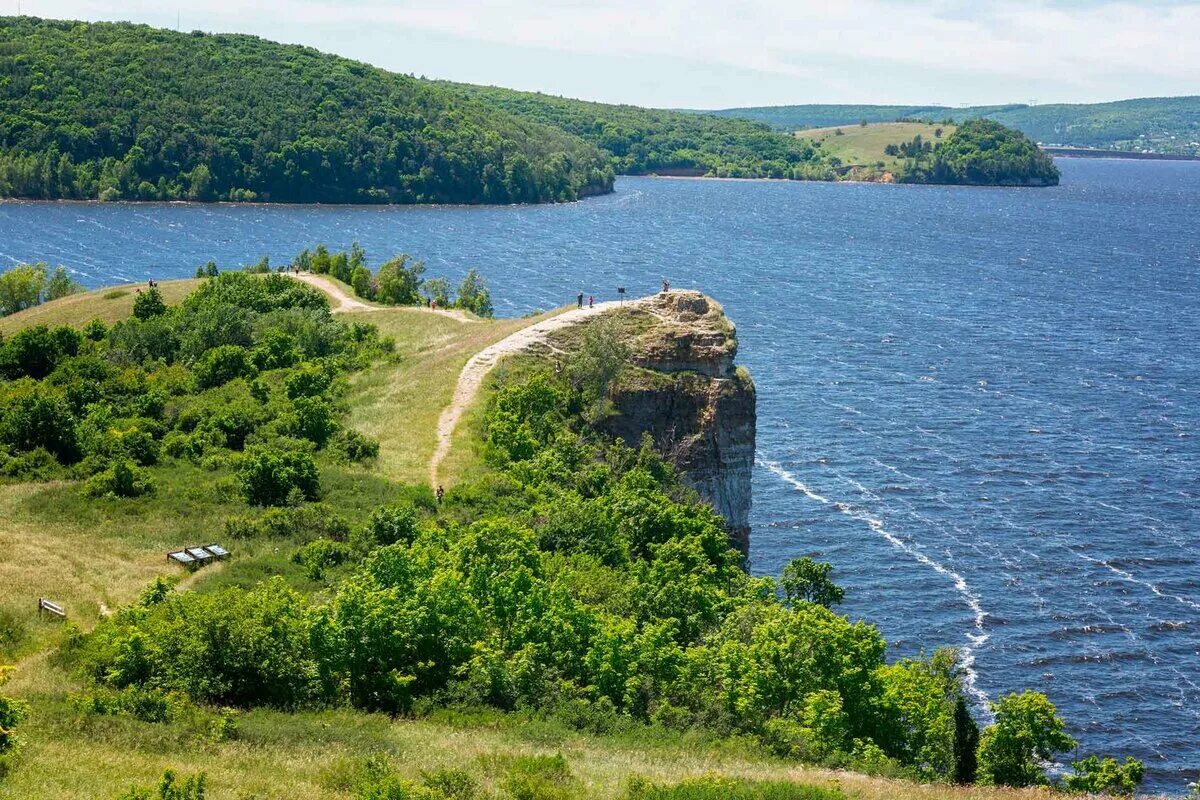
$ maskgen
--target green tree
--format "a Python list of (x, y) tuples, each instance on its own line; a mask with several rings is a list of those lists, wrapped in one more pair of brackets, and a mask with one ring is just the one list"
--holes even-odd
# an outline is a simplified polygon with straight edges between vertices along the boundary
[(810, 602), (829, 607), (839, 604), (844, 600), (844, 590), (833, 582), (829, 577), (833, 565), (823, 562), (817, 562), (807, 556), (789, 561), (782, 573), (781, 582), (785, 599), (790, 603), (801, 601)]
[(222, 385), (237, 378), (254, 375), (254, 366), (249, 353), (245, 348), (238, 345), (229, 344), (214, 347), (206, 351), (192, 368), (198, 385), (202, 388), (210, 388)]
[(629, 360), (631, 353), (619, 325), (609, 317), (602, 317), (585, 326), (581, 344), (566, 360), (565, 374), (573, 389), (579, 393), (585, 405), (584, 418), (590, 422), (597, 422), (607, 416), (611, 409), (610, 392)]
[(37, 305), (41, 302), (46, 280), (46, 265), (42, 263), (29, 265), (24, 264), (13, 267), (0, 275), (0, 316), (9, 315)]
[(423, 282), (423, 291), (426, 297), (430, 300), (432, 304), (439, 308), (448, 308), (452, 306), (451, 289), (449, 281), (443, 277), (434, 277)]
[(376, 280), (376, 301), (392, 305), (414, 305), (420, 302), (420, 291), (426, 266), (423, 261), (414, 261), (408, 254), (402, 254), (381, 265)]
[(1064, 776), (1064, 785), (1068, 792), (1085, 794), (1124, 795), (1130, 796), (1135, 794), (1145, 774), (1145, 764), (1128, 756), (1122, 764), (1112, 757), (1099, 758), (1093, 755), (1072, 763), (1073, 772)]
[(45, 288), (44, 295), (44, 301), (51, 301), (83, 291), (83, 286), (71, 278), (65, 268), (58, 265), (51, 274)]
[(983, 730), (980, 741), (978, 759), (978, 779), (982, 784), (1021, 787), (1046, 784), (1047, 780), (1041, 765), (1054, 759), (1056, 755), (1074, 748), (1077, 742), (1066, 732), (1066, 727), (1054, 706), (1044, 694), (1028, 691), (1020, 694), (1013, 693), (1002, 697), (992, 705), (996, 721)]
[(366, 299), (372, 299), (373, 293), (373, 280), (371, 272), (367, 267), (360, 265), (353, 268), (349, 282), (357, 295)]
[(155, 286), (136, 293), (133, 305), (133, 316), (141, 321), (166, 313), (167, 307), (160, 291)]
[(303, 451), (281, 450), (269, 448), (260, 448), (249, 453), (243, 458), (238, 474), (243, 494), (249, 504), (263, 506), (278, 506), (291, 503), (297, 500), (316, 500), (320, 489), (318, 469), (311, 455)]
[(489, 318), (493, 316), (493, 307), (490, 292), (482, 276), (472, 268), (464, 277), (458, 288), (456, 306), (469, 311), (480, 317)]

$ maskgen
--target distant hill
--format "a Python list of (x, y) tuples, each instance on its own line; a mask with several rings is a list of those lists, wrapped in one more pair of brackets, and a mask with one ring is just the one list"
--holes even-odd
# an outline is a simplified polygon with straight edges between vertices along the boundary
[(571, 200), (612, 188), (607, 156), (579, 138), (466, 98), (437, 85), (304, 47), (278, 44), (250, 36), (182, 33), (129, 24), (63, 22), (0, 17), (0, 197), (172, 200), (259, 200), (281, 202), (505, 203)]
[(784, 135), (761, 122), (623, 105), (606, 104), (495, 87), (445, 83), (440, 85), (523, 118), (560, 129), (584, 139), (612, 155), (618, 174), (685, 174), (757, 178), (761, 177), (833, 180), (836, 176), (829, 166), (809, 144)]
[(1059, 173), (1051, 158), (1021, 132), (987, 119), (971, 119), (960, 124), (913, 122), (876, 122), (802, 130), (793, 134), (799, 139), (813, 141), (823, 158), (836, 167), (840, 177), (854, 180), (912, 183), (1024, 186), (1050, 186), (1059, 183)]
[(953, 108), (942, 106), (808, 105), (736, 108), (702, 113), (724, 117), (736, 117), (762, 121), (779, 130), (796, 130), (902, 119), (955, 120), (985, 117), (1017, 129), (1040, 143), (1137, 151), (1147, 150), (1169, 154), (1200, 155), (1200, 96), (1136, 99), (1096, 104), (1011, 105)]

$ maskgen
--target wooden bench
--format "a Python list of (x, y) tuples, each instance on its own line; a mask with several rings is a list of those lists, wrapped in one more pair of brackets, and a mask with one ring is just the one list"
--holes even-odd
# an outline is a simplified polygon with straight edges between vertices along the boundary
[(194, 568), (215, 560), (224, 560), (230, 556), (230, 552), (216, 543), (203, 546), (194, 546), (167, 553), (167, 561), (177, 563), (189, 568)]
[(45, 612), (57, 618), (65, 620), (67, 616), (65, 607), (58, 603), (49, 600), (45, 598), (38, 598), (38, 614)]

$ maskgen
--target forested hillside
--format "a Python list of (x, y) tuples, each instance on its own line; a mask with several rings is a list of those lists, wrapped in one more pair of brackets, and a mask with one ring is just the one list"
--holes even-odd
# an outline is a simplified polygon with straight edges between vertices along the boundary
[(722, 177), (762, 177), (835, 180), (834, 168), (809, 144), (778, 133), (764, 123), (625, 105), (606, 104), (501, 88), (445, 83), (441, 84), (461, 93), (534, 122), (546, 124), (583, 138), (612, 155), (618, 174), (681, 173), (709, 174)]
[(185, 34), (132, 24), (95, 24), (0, 17), (0, 197), (172, 200), (256, 200), (280, 202), (510, 203), (571, 200), (611, 188), (612, 177), (603, 154), (577, 138), (464, 98), (436, 85), (307, 48), (238, 35)]
[(765, 122), (775, 129), (790, 131), (867, 122), (883, 122), (901, 119), (962, 120), (984, 117), (1017, 129), (1040, 143), (1192, 155), (1200, 155), (1200, 97), (1144, 98), (1094, 104), (1053, 104), (1033, 106), (1022, 104), (957, 108), (941, 106), (865, 105), (805, 105), (735, 108), (703, 113), (723, 117), (733, 117)]
[(988, 119), (972, 119), (963, 123), (943, 142), (934, 147), (909, 148), (908, 165), (901, 177), (904, 182), (979, 185), (1056, 185), (1059, 180), (1059, 172), (1050, 156), (1041, 151), (1034, 142), (1018, 131)]

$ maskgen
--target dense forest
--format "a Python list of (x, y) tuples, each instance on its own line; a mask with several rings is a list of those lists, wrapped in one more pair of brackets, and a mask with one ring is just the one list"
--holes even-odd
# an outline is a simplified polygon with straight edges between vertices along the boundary
[(928, 142), (918, 141), (896, 145), (896, 151), (907, 156), (906, 166), (897, 177), (900, 182), (978, 185), (1056, 185), (1059, 180), (1059, 172), (1052, 159), (1024, 134), (993, 121), (984, 119), (973, 119), (960, 124), (955, 132), (935, 146)]
[(867, 122), (885, 122), (899, 119), (962, 120), (984, 117), (1017, 129), (1040, 143), (1139, 151), (1146, 150), (1171, 154), (1200, 155), (1200, 97), (1144, 98), (1093, 104), (1051, 104), (1034, 106), (1022, 104), (968, 107), (883, 105), (805, 105), (735, 108), (702, 113), (761, 121), (778, 130), (790, 131)]
[(464, 98), (434, 84), (306, 48), (238, 35), (186, 34), (129, 24), (63, 22), (11, 17), (0, 19), (0, 195), (39, 198), (375, 203), (379, 202), (492, 203), (561, 201), (611, 189), (612, 174), (602, 153), (577, 138)]
[(581, 137), (612, 155), (616, 171), (621, 174), (688, 173), (726, 177), (761, 177), (834, 180), (836, 176), (833, 167), (810, 144), (775, 132), (766, 124), (738, 119), (726, 119), (683, 112), (599, 103), (501, 88), (447, 83), (442, 85), (529, 120), (549, 125)]

